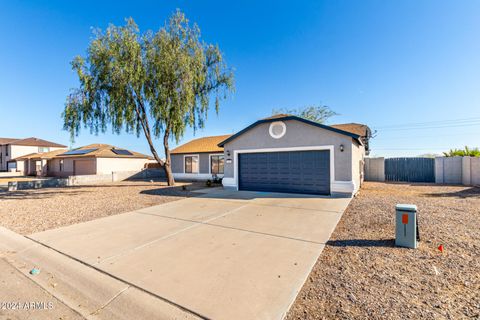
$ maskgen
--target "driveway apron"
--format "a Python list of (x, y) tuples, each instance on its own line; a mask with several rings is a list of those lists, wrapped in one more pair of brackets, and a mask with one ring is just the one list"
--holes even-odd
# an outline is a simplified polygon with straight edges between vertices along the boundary
[(351, 198), (333, 198), (286, 194), (254, 192), (237, 192), (218, 190), (193, 198), (177, 201), (31, 235), (33, 239), (164, 299), (210, 319), (279, 319), (283, 318), (309, 274)]

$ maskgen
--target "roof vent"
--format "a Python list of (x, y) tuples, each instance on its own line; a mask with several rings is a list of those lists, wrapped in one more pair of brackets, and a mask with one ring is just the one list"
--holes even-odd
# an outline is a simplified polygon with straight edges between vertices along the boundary
[(284, 122), (280, 121), (274, 121), (276, 122), (272, 122), (269, 127), (269, 133), (271, 137), (275, 139), (279, 139), (285, 135), (286, 131), (286, 126)]

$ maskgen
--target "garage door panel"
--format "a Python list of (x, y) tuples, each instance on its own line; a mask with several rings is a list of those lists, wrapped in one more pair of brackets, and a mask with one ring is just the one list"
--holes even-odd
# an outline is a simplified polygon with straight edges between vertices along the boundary
[(87, 160), (74, 160), (74, 175), (92, 175), (96, 174), (96, 164), (95, 159), (89, 159)]
[(239, 189), (244, 190), (282, 192), (325, 194), (330, 194), (330, 155), (328, 150), (318, 150), (314, 151), (277, 152), (259, 153), (245, 153), (239, 154)]

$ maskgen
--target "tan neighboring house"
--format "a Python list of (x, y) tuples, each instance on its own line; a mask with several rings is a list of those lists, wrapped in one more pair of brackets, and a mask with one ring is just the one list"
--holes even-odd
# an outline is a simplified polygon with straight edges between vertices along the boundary
[(0, 138), (0, 171), (10, 171), (23, 172), (30, 169), (24, 167), (24, 161), (17, 161), (17, 159), (28, 154), (49, 152), (66, 148), (66, 146), (64, 145), (41, 139), (34, 137), (22, 139), (14, 138)]
[(83, 175), (96, 175), (109, 174), (120, 171), (139, 171), (145, 168), (146, 163), (151, 162), (152, 157), (137, 152), (115, 147), (107, 144), (92, 144), (71, 150), (64, 149), (41, 153), (31, 154), (18, 158), (17, 161), (25, 161), (25, 166), (30, 169), (25, 174), (32, 175), (50, 176), (61, 177)]

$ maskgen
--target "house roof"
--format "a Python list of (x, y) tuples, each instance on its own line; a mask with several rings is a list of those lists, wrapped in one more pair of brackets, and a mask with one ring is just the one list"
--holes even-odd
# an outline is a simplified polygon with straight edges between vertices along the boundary
[[(133, 151), (120, 148), (116, 147), (112, 145), (104, 144), (91, 144), (71, 150), (69, 151), (80, 150), (87, 150), (92, 149), (92, 151), (84, 154), (65, 155), (63, 152), (55, 157), (57, 158), (71, 158), (86, 157), (109, 158), (139, 158), (154, 159), (150, 156)], [(125, 150), (132, 154), (119, 154), (114, 152), (114, 150)]]
[(368, 136), (370, 130), (368, 126), (363, 124), (355, 123), (347, 123), (345, 124), (337, 124), (329, 125), (332, 127), (349, 132), (356, 134), (362, 137), (364, 137)]
[(68, 149), (59, 149), (54, 151), (39, 153), (33, 153), (21, 156), (14, 159), (14, 160), (18, 160), (37, 159), (51, 159), (60, 154), (68, 151)]
[(261, 119), (263, 120), (268, 120), (279, 119), (287, 117), (292, 116), (291, 114), (276, 114), (269, 117)]
[[(28, 155), (22, 156), (13, 160), (41, 159), (48, 159), (57, 158), (61, 159), (66, 158), (84, 158), (88, 157), (105, 158), (138, 158), (153, 159), (152, 157), (147, 155), (143, 154), (137, 152), (124, 149), (118, 148), (114, 146), (106, 144), (91, 144), (86, 146), (80, 147), (72, 150), (62, 149), (49, 152), (28, 154)], [(79, 154), (65, 155), (66, 152), (73, 151), (79, 151), (82, 150), (91, 150), (93, 151), (83, 154)], [(112, 150), (126, 150), (131, 154), (117, 154)]]
[(172, 150), (170, 154), (180, 154), (198, 152), (198, 153), (207, 152), (223, 152), (223, 147), (219, 146), (219, 143), (230, 137), (232, 135), (222, 135), (218, 136), (211, 136), (199, 138), (190, 141)]
[(28, 146), (49, 147), (53, 147), (66, 148), (66, 146), (60, 144), (45, 140), (34, 137), (28, 137), (30, 138), (20, 139), (0, 138), (0, 144), (7, 144), (11, 145)]
[(0, 137), (0, 145), (10, 144), (12, 141), (19, 140), (18, 138), (4, 138)]
[(273, 116), (259, 120), (247, 127), (235, 134), (222, 141), (217, 145), (222, 148), (227, 142), (231, 141), (259, 124), (272, 122), (280, 120), (286, 121), (289, 120), (294, 120), (298, 121), (327, 130), (351, 137), (361, 144), (363, 143), (360, 139), (361, 135), (341, 129), (326, 125), (299, 117), (297, 116), (285, 114), (278, 114)]

